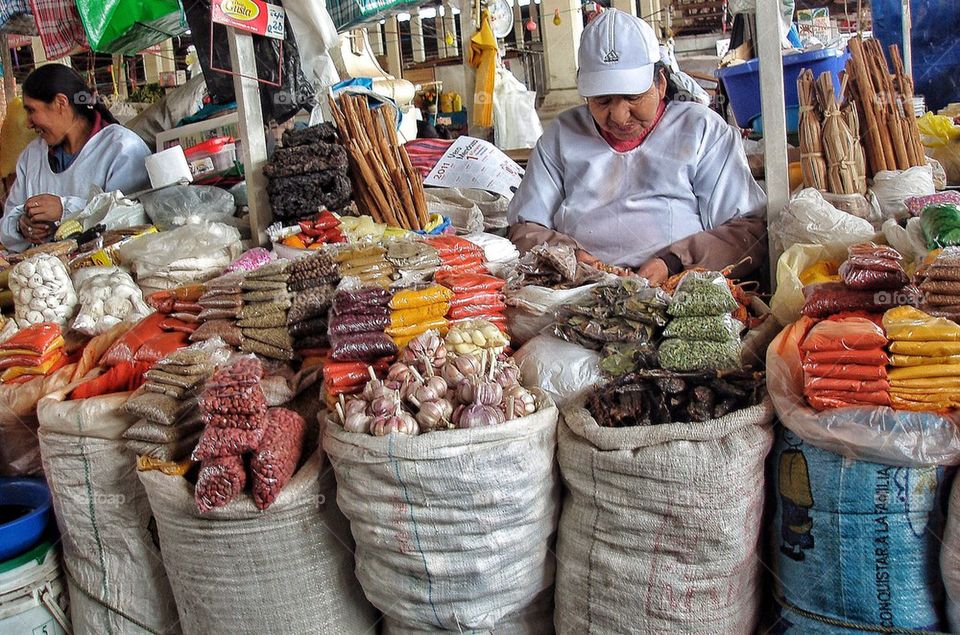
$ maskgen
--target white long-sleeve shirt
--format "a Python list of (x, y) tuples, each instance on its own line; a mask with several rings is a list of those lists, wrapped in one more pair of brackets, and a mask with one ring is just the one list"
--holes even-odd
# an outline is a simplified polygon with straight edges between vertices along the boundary
[(105, 127), (87, 141), (71, 165), (61, 173), (54, 173), (49, 164), (47, 144), (40, 138), (31, 142), (18, 158), (16, 179), (5, 203), (3, 217), (0, 221), (0, 240), (5, 248), (19, 253), (32, 245), (20, 234), (18, 223), (27, 199), (38, 194), (52, 194), (60, 197), (63, 207), (63, 219), (67, 218), (82, 211), (90, 198), (91, 186), (95, 185), (105, 191), (119, 190), (129, 194), (149, 187), (149, 180), (143, 160), (151, 151), (136, 134), (120, 125), (112, 124)]
[(511, 203), (507, 218), (512, 224), (521, 221), (534, 222), (574, 238), (588, 252), (607, 263), (635, 269), (665, 247), (697, 233), (716, 228), (734, 217), (764, 215), (766, 197), (750, 173), (739, 133), (714, 112), (698, 103), (669, 102), (660, 121), (639, 147), (627, 152), (617, 152), (602, 138), (586, 105), (562, 113), (548, 128), (531, 155), (523, 181)]

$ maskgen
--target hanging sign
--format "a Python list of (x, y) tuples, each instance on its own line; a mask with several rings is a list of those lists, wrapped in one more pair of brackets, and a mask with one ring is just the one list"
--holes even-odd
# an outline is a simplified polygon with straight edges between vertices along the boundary
[(232, 27), (247, 32), (276, 39), (285, 39), (285, 13), (282, 7), (266, 3), (262, 0), (212, 0), (211, 15), (212, 22)]

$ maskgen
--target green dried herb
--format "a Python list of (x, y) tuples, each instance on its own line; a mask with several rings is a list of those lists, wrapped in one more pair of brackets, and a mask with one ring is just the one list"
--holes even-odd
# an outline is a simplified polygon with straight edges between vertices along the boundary
[(660, 364), (665, 369), (678, 371), (717, 370), (731, 369), (740, 366), (741, 344), (738, 340), (729, 340), (725, 342), (719, 342), (700, 340), (667, 339), (661, 345), (659, 351)]
[(737, 321), (729, 314), (707, 316), (683, 317), (673, 319), (663, 333), (664, 337), (691, 340), (704, 340), (721, 342), (738, 338), (743, 324)]

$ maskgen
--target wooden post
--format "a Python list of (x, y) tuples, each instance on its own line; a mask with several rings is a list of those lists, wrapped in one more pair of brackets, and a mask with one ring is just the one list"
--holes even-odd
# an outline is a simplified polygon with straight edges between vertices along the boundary
[[(254, 245), (265, 245), (267, 241), (265, 229), (273, 219), (266, 188), (267, 182), (262, 170), (267, 160), (266, 141), (258, 82), (248, 77), (242, 77), (238, 74), (233, 76), (239, 119), (239, 130), (241, 137), (241, 155), (247, 188), (250, 227)], [(251, 76), (257, 69), (251, 35), (228, 27), (227, 34), (233, 72)]]

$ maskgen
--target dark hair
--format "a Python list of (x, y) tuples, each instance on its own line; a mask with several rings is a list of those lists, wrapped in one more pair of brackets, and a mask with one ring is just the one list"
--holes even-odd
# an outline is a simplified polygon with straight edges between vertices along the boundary
[(22, 86), (24, 95), (48, 104), (52, 103), (58, 94), (64, 94), (75, 113), (93, 122), (95, 118), (95, 113), (99, 112), (105, 123), (118, 123), (116, 119), (98, 97), (95, 90), (90, 89), (80, 74), (72, 68), (58, 63), (50, 63), (37, 68), (27, 77)]
[(662, 60), (655, 63), (654, 70), (655, 79), (658, 75), (662, 74), (666, 81), (665, 101), (673, 101), (680, 92), (680, 89), (672, 78), (670, 70)]

